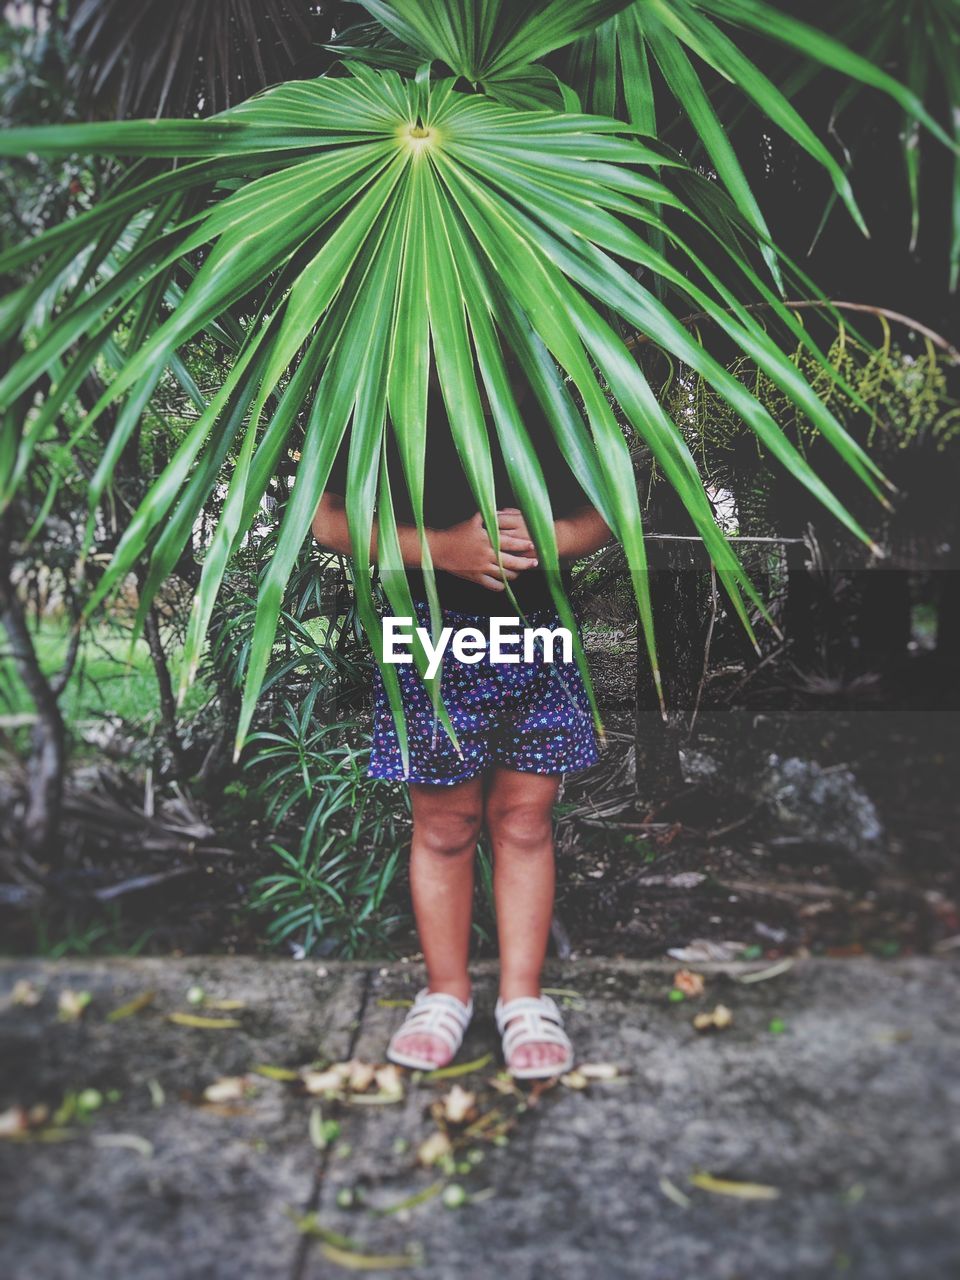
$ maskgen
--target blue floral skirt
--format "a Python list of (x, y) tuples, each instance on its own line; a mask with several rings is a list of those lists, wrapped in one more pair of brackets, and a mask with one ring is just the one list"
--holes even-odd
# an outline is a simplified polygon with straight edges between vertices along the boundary
[[(521, 772), (560, 774), (585, 768), (598, 760), (598, 750), (589, 703), (583, 681), (574, 661), (545, 661), (542, 641), (537, 641), (531, 662), (521, 661), (512, 663), (491, 661), (488, 648), (479, 662), (467, 663), (457, 659), (450, 644), (442, 657), (440, 693), (459, 743), (459, 752), (434, 714), (430, 696), (413, 663), (396, 665), (408, 735), (410, 771), (404, 774), (398, 738), (379, 669), (375, 668), (373, 742), (367, 773), (370, 777), (450, 786), (473, 778), (495, 765)], [(471, 627), (489, 633), (489, 617), (443, 609), (443, 624), (457, 629)], [(557, 628), (561, 621), (552, 609), (527, 614), (527, 626)], [(414, 601), (419, 625), (430, 626), (427, 602)]]

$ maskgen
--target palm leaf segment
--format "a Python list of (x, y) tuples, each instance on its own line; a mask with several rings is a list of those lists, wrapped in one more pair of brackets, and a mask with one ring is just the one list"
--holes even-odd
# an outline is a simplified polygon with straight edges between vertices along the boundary
[(333, 3), (305, 3), (299, 0), (152, 0), (69, 0), (70, 38), (77, 57), (72, 74), (82, 98), (113, 106), (118, 119), (144, 111), (170, 115), (211, 114), (270, 84), (287, 79), (313, 42), (330, 36), (346, 6)]
[[(834, 27), (844, 44), (859, 52), (872, 67), (893, 66), (904, 78), (909, 97), (901, 97), (902, 117), (899, 140), (911, 203), (910, 249), (915, 250), (920, 232), (921, 121), (915, 104), (939, 102), (949, 105), (954, 148), (951, 206), (952, 233), (949, 251), (950, 290), (956, 291), (960, 279), (960, 82), (960, 7), (955, 0), (881, 0), (867, 7), (855, 0), (842, 0), (835, 10)], [(844, 130), (846, 112), (862, 87), (856, 81), (846, 86), (831, 110), (838, 129)], [(788, 92), (795, 94), (815, 79), (817, 68), (803, 59), (789, 79)]]
[[(381, 647), (368, 574), (372, 523), (379, 504), (379, 558), (392, 607), (410, 614), (385, 477), (377, 482), (386, 430), (395, 431), (411, 500), (421, 527), (428, 374), (435, 361), (460, 457), (488, 529), (496, 530), (493, 472), (480, 386), (561, 616), (573, 622), (562, 591), (547, 491), (506, 374), (504, 347), (515, 352), (549, 418), (559, 449), (627, 551), (650, 661), (656, 664), (640, 512), (627, 443), (607, 396), (609, 391), (679, 493), (746, 627), (745, 596), (764, 609), (717, 525), (682, 432), (666, 415), (609, 318), (611, 311), (703, 374), (788, 468), (859, 537), (866, 536), (752, 396), (699, 346), (661, 301), (621, 264), (640, 266), (663, 278), (687, 306), (706, 311), (799, 404), (875, 494), (878, 472), (744, 307), (660, 218), (664, 207), (684, 212), (658, 175), (669, 162), (607, 118), (514, 109), (422, 74), (412, 81), (357, 65), (344, 77), (289, 83), (207, 121), (156, 121), (10, 131), (1, 142), (7, 154), (78, 152), (179, 158), (179, 167), (144, 178), (134, 166), (114, 194), (95, 209), (4, 255), (0, 270), (41, 264), (16, 300), (53, 286), (77, 260), (85, 267), (0, 384), (7, 502), (54, 418), (122, 320), (134, 335), (102, 400), (77, 428), (78, 438), (110, 406), (120, 406), (111, 451), (178, 350), (260, 285), (267, 290), (261, 311), (239, 330), (237, 356), (222, 384), (136, 512), (89, 606), (95, 607), (145, 553), (150, 559), (143, 608), (189, 542), (194, 522), (230, 455), (234, 463), (220, 522), (206, 555), (191, 621), (185, 667), (195, 670), (225, 566), (247, 531), (297, 418), (306, 418), (298, 476), (275, 550), (261, 585), (238, 738), (244, 741), (268, 661), (284, 589), (342, 438), (350, 432), (347, 502), (361, 615), (377, 653)], [(684, 275), (638, 233), (655, 227), (686, 265)], [(138, 229), (124, 258), (102, 271), (108, 246), (132, 224)], [(745, 262), (745, 276), (803, 341), (808, 339)], [(172, 273), (206, 255), (182, 291), (173, 292)], [(400, 716), (394, 667), (383, 670), (396, 716)], [(45, 399), (36, 393), (47, 370), (55, 372)]]
[[(714, 78), (732, 85), (822, 166), (833, 183), (834, 192), (863, 231), (868, 229), (854, 196), (847, 173), (790, 100), (798, 87), (825, 67), (840, 71), (848, 83), (846, 99), (860, 86), (876, 87), (901, 105), (905, 119), (905, 153), (911, 189), (915, 193), (918, 133), (921, 124), (949, 147), (960, 138), (960, 125), (953, 142), (924, 106), (927, 63), (939, 68), (955, 102), (960, 81), (960, 37), (955, 0), (910, 0), (915, 13), (906, 15), (903, 0), (888, 0), (876, 6), (850, 0), (843, 12), (857, 17), (839, 24), (840, 41), (760, 0), (634, 0), (626, 8), (580, 38), (565, 55), (563, 75), (589, 110), (630, 120), (643, 134), (661, 136), (652, 68), (658, 68), (662, 83), (689, 122), (716, 172), (745, 219), (761, 237), (768, 237), (767, 224), (740, 162), (729, 131), (720, 118), (700, 68), (705, 65)], [(744, 30), (802, 55), (802, 75), (780, 88), (740, 48), (736, 38)], [(910, 46), (906, 87), (881, 68), (905, 37)], [(775, 277), (779, 279), (775, 254), (768, 246), (766, 256)], [(960, 259), (960, 232), (953, 245), (953, 263)], [(956, 226), (960, 227), (960, 194), (956, 198)]]

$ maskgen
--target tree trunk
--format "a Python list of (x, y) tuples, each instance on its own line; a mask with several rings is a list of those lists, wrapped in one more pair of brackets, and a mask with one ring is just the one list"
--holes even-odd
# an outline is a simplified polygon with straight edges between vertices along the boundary
[(790, 543), (786, 546), (787, 590), (783, 621), (783, 631), (790, 644), (790, 657), (803, 669), (811, 669), (817, 664), (819, 656), (818, 633), (817, 621), (822, 592), (808, 562), (808, 552), (806, 546)]
[(158, 616), (155, 608), (151, 606), (147, 612), (144, 622), (144, 632), (150, 652), (158, 684), (161, 719), (165, 737), (173, 759), (175, 776), (179, 779), (184, 777), (186, 770), (186, 758), (177, 728), (177, 718), (176, 703), (169, 670), (163, 648)]
[(33, 747), (27, 763), (28, 788), (22, 835), (25, 851), (50, 861), (60, 856), (59, 833), (62, 806), (65, 754), (65, 728), (53, 688), (41, 670), (26, 622), (22, 605), (11, 580), (9, 563), (5, 560), (0, 566), (0, 620), (9, 640), (12, 657), (18, 672), (35, 705), (37, 717), (33, 732)]
[(681, 790), (683, 782), (679, 756), (680, 736), (685, 724), (684, 712), (691, 707), (700, 671), (702, 630), (698, 617), (698, 577), (689, 543), (670, 544), (652, 539), (648, 542), (651, 599), (662, 684), (667, 710), (666, 723), (662, 718), (642, 636), (637, 648), (635, 746), (637, 792), (651, 799)]

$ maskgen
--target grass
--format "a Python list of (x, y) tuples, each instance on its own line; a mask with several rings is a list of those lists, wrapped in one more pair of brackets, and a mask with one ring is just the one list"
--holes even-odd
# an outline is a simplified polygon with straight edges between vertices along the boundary
[[(129, 631), (118, 622), (102, 621), (89, 628), (82, 639), (76, 665), (59, 701), (66, 725), (75, 732), (109, 717), (118, 717), (126, 723), (135, 724), (148, 736), (160, 721), (158, 683), (146, 641), (140, 638), (130, 654)], [(33, 714), (35, 707), (0, 639), (0, 724), (7, 716), (15, 720)], [(54, 676), (64, 663), (68, 646), (68, 628), (65, 620), (54, 617), (44, 619), (33, 635), (42, 671)], [(196, 713), (212, 692), (200, 679), (191, 688), (179, 713), (185, 719)], [(177, 688), (182, 650), (180, 646), (168, 646), (167, 657), (173, 684)]]

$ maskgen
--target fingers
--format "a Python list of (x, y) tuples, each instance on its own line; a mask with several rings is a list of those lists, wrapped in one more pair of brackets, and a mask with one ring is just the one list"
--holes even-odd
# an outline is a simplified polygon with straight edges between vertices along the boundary
[(520, 571), (526, 570), (537, 567), (538, 563), (537, 559), (529, 557), (524, 557), (508, 554), (502, 554), (501, 560), (503, 565), (506, 569)]
[(527, 537), (520, 537), (510, 534), (506, 534), (501, 531), (500, 544), (501, 549), (506, 551), (519, 553), (535, 551), (535, 546)]
[(507, 538), (524, 543), (523, 547), (514, 546), (509, 549), (516, 550), (527, 550), (531, 551), (535, 549), (524, 519), (521, 513), (515, 509), (511, 508), (502, 510), (497, 512), (498, 528), (501, 535), (501, 544), (506, 545)]
[(505, 584), (501, 581), (488, 575), (482, 575), (477, 579), (478, 584), (492, 591), (501, 592), (505, 591)]
[(514, 508), (497, 510), (497, 521), (500, 528), (505, 530), (518, 529), (526, 530), (525, 522), (522, 513)]

